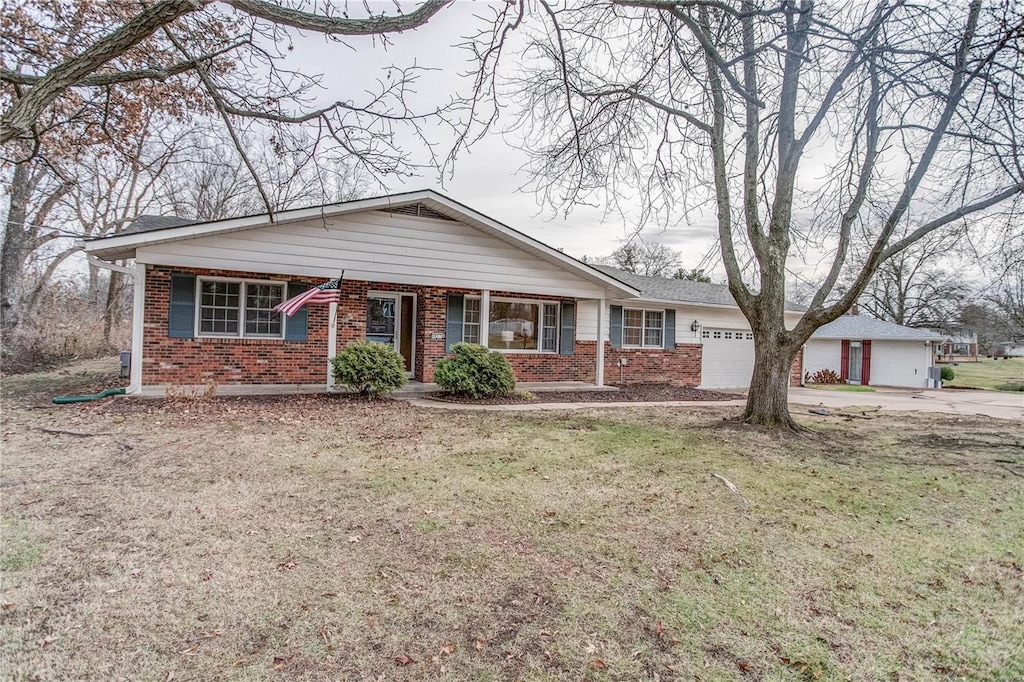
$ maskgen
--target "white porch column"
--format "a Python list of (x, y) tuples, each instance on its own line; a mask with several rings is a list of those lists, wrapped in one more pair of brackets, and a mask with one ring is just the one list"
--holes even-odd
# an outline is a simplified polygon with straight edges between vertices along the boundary
[(485, 348), (489, 347), (489, 322), (490, 294), (489, 290), (482, 290), (481, 294), (480, 315), (480, 337), (479, 341)]
[(134, 279), (132, 325), (132, 350), (130, 372), (130, 384), (126, 392), (130, 394), (140, 393), (142, 389), (142, 363), (144, 323), (145, 285), (146, 268), (145, 264), (135, 262), (133, 278)]
[(330, 302), (329, 307), (328, 345), (327, 372), (326, 385), (329, 390), (333, 388), (335, 384), (335, 379), (333, 375), (333, 366), (331, 361), (337, 353), (337, 316), (338, 302)]
[(602, 298), (598, 301), (597, 326), (596, 335), (597, 341), (596, 364), (596, 380), (595, 382), (597, 386), (604, 386), (604, 361), (605, 355), (603, 331), (605, 312), (607, 300)]

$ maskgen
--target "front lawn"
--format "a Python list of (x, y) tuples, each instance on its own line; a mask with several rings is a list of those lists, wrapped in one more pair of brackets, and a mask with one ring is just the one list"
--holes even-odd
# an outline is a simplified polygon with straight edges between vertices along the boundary
[(809, 383), (804, 385), (804, 387), (822, 390), (827, 390), (845, 392), (875, 392), (875, 389), (868, 386), (849, 384), (817, 384)]
[(944, 386), (955, 388), (975, 388), (1006, 391), (1019, 391), (1024, 390), (1024, 358), (997, 359), (987, 358), (976, 362), (964, 362), (954, 366), (948, 365), (953, 369), (955, 376), (954, 380), (950, 382), (944, 382)]
[(811, 437), (777, 437), (725, 423), (739, 408), (648, 408), (536, 413), (473, 413), (303, 397), (162, 403), (121, 399), (60, 407), (27, 401), (14, 390), (4, 402), (0, 635), (0, 679), (291, 680), (799, 680), (1022, 679), (1024, 670), (1024, 451), (1016, 423), (985, 418), (886, 414), (873, 419), (817, 419)]

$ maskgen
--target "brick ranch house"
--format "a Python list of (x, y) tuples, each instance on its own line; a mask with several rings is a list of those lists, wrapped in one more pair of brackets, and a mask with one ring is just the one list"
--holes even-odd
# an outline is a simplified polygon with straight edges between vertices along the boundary
[[(666, 382), (708, 388), (748, 386), (753, 364), (753, 336), (725, 286), (637, 276), (610, 268), (590, 266), (434, 191), (419, 191), (282, 212), (273, 219), (260, 215), (200, 223), (169, 216), (143, 216), (118, 235), (85, 241), (86, 253), (103, 261), (134, 260), (133, 340), (130, 393), (158, 394), (168, 388), (219, 385), (257, 385), (268, 390), (331, 388), (329, 358), (351, 341), (362, 338), (395, 345), (413, 381), (432, 382), (435, 362), (460, 341), (476, 342), (506, 353), (520, 382), (573, 381), (592, 383)], [(345, 271), (339, 304), (307, 306), (290, 318), (270, 312), (276, 304)], [(800, 383), (801, 358), (794, 365), (794, 383)], [(793, 305), (793, 323), (801, 310)]]

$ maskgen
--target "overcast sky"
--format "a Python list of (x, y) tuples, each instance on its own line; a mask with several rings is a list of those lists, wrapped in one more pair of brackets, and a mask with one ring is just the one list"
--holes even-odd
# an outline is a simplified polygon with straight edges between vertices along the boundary
[[(377, 38), (359, 38), (340, 43), (317, 34), (292, 31), (293, 47), (284, 66), (311, 75), (322, 74), (321, 104), (349, 99), (359, 104), (391, 67), (419, 66), (436, 70), (424, 76), (413, 99), (423, 111), (446, 100), (456, 91), (468, 92), (470, 84), (462, 75), (474, 68), (467, 51), (456, 46), (467, 36), (489, 26), (494, 4), (481, 0), (457, 0), (419, 29), (391, 37), (392, 44), (385, 49)], [(532, 191), (520, 189), (530, 184), (529, 174), (521, 170), (528, 160), (520, 140), (506, 130), (513, 124), (509, 110), (490, 133), (459, 157), (452, 176), (441, 181), (430, 169), (413, 179), (385, 178), (381, 193), (433, 188), (575, 257), (607, 255), (635, 232), (635, 223), (627, 216), (605, 211), (604, 207), (576, 206), (567, 216), (540, 207)], [(717, 258), (717, 229), (713, 206), (694, 214), (683, 224), (646, 230), (643, 237), (681, 251), (684, 268), (702, 265), (706, 255), (712, 254), (712, 273), (718, 281), (724, 281), (725, 273)], [(837, 151), (829, 140), (820, 140), (803, 161), (799, 184), (806, 188), (820, 182)], [(812, 249), (790, 257), (789, 271), (809, 278), (828, 269), (831, 257)], [(411, 135), (401, 145), (422, 159), (422, 145)], [(395, 12), (393, 0), (370, 2), (373, 12)], [(505, 73), (516, 66), (514, 43), (502, 59)], [(366, 15), (361, 2), (349, 3), (350, 16)], [(419, 3), (400, 0), (405, 12), (412, 11)], [(306, 0), (306, 8), (322, 10), (321, 3)], [(439, 131), (438, 141), (447, 139)], [(528, 16), (526, 22), (537, 20)]]
[[(504, 117), (496, 129), (459, 158), (452, 178), (441, 181), (427, 170), (420, 178), (386, 180), (388, 191), (432, 188), (576, 257), (608, 255), (634, 229), (632, 224), (617, 214), (606, 216), (601, 207), (578, 206), (567, 216), (541, 210), (531, 192), (518, 190), (530, 180), (528, 173), (519, 171), (528, 159), (514, 137), (501, 132), (511, 121)], [(483, 22), (478, 16), (489, 13), (488, 3), (459, 0), (416, 31), (396, 36), (386, 51), (369, 40), (350, 40), (346, 46), (314, 34), (293, 33), (295, 47), (286, 64), (305, 73), (323, 73), (322, 101), (356, 98), (392, 65), (429, 67), (441, 70), (427, 76), (418, 89), (421, 104), (444, 99), (456, 88), (468, 89), (469, 83), (458, 76), (471, 68), (466, 51), (453, 46)], [(682, 251), (685, 267), (695, 267), (714, 245), (714, 214), (696, 224), (645, 233), (646, 237)], [(393, 10), (394, 4), (372, 3), (374, 11)], [(402, 6), (407, 12), (416, 5), (403, 1)], [(407, 143), (412, 149), (417, 144), (411, 138)], [(515, 66), (510, 58), (505, 65)]]

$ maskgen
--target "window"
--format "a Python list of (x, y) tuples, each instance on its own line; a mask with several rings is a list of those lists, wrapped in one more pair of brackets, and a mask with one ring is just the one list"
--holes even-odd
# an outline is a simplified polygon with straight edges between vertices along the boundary
[(558, 318), (558, 304), (546, 303), (543, 307), (542, 342), (542, 350), (548, 352), (554, 352), (557, 350)]
[(252, 282), (232, 280), (199, 279), (198, 331), (201, 336), (235, 336), (277, 338), (282, 338), (284, 325), (281, 314), (273, 312), (273, 308), (284, 300), (284, 283)]
[(480, 307), (481, 303), (480, 299), (473, 299), (465, 298), (463, 328), (463, 341), (469, 343), (480, 344)]
[(658, 310), (623, 309), (622, 340), (623, 346), (630, 347), (660, 348), (663, 344), (664, 324), (664, 311)]
[[(513, 351), (535, 351), (555, 353), (558, 349), (559, 305), (554, 303), (492, 298), (490, 304), (486, 343), (489, 349)], [(463, 342), (481, 343), (481, 299), (467, 297), (465, 301), (463, 323)]]
[(953, 354), (958, 355), (970, 355), (970, 348), (969, 344), (964, 344), (958, 343), (953, 345)]
[(270, 336), (277, 337), (281, 336), (283, 324), (281, 314), (273, 312), (273, 308), (282, 302), (283, 287), (279, 285), (267, 284), (246, 284), (245, 329), (245, 336)]

